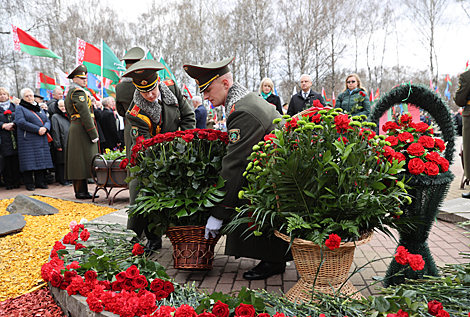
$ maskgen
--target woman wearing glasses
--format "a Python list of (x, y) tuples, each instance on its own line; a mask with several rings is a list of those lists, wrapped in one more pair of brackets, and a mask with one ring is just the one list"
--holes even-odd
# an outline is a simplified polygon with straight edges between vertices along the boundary
[(357, 116), (363, 114), (369, 116), (371, 111), (370, 107), (370, 103), (365, 90), (362, 86), (360, 79), (357, 74), (350, 74), (346, 79), (345, 84), (345, 88), (343, 92), (339, 94), (338, 99), (337, 97), (335, 108), (341, 108), (349, 114)]

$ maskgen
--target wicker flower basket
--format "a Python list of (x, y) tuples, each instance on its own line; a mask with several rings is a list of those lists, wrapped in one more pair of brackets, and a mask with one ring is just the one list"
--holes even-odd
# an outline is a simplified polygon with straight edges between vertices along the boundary
[[(322, 259), (320, 246), (310, 241), (295, 238), (291, 247), (292, 253), (297, 270), (300, 275), (300, 280), (284, 295), (292, 302), (308, 302), (312, 300), (312, 291), (333, 295), (339, 290), (342, 296), (349, 296), (353, 294), (352, 299), (361, 299), (362, 295), (352, 284), (348, 279), (350, 268), (353, 262), (355, 247), (367, 243), (372, 239), (373, 233), (369, 232), (361, 237), (360, 241), (352, 242), (342, 243), (338, 249), (332, 251), (327, 248), (323, 249), (323, 263), (318, 271)], [(275, 235), (291, 244), (291, 238), (277, 231), (275, 231)]]
[(165, 233), (170, 240), (173, 246), (174, 269), (203, 270), (211, 270), (215, 253), (215, 247), (221, 235), (218, 235), (214, 238), (205, 239), (205, 226), (177, 226), (173, 227), (169, 227)]

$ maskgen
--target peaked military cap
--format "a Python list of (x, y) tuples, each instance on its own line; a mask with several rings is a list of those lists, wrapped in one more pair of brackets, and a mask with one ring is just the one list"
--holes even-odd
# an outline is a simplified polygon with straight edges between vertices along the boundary
[(157, 84), (159, 78), (158, 75), (158, 71), (164, 69), (164, 65), (158, 61), (152, 60), (142, 60), (132, 65), (121, 77), (131, 77), (136, 88), (138, 90), (142, 92), (148, 92), (153, 90)]
[(78, 77), (83, 78), (87, 76), (87, 70), (86, 66), (82, 65), (78, 65), (67, 77), (70, 79), (74, 79), (72, 78)]
[(231, 71), (228, 66), (235, 58), (229, 58), (218, 62), (215, 62), (203, 65), (195, 65), (187, 64), (183, 66), (184, 69), (189, 76), (195, 79), (196, 82), (200, 89), (200, 92), (202, 92), (209, 87), (212, 82), (219, 77)]
[(36, 94), (34, 94), (35, 99), (36, 98), (40, 98), (38, 99), (44, 100), (44, 97), (40, 95)]
[(121, 60), (121, 61), (125, 61), (128, 64), (135, 63), (143, 59), (145, 55), (145, 53), (143, 49), (139, 47), (133, 47), (127, 52)]

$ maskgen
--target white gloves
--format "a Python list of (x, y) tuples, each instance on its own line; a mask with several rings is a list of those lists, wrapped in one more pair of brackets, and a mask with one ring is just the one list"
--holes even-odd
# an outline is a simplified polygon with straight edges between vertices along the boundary
[(94, 139), (93, 138), (92, 143), (97, 143), (99, 141), (99, 137), (98, 137)]
[(211, 234), (213, 238), (215, 238), (217, 234), (218, 234), (223, 222), (223, 220), (218, 219), (212, 216), (210, 216), (205, 227), (205, 239), (209, 239), (209, 238)]

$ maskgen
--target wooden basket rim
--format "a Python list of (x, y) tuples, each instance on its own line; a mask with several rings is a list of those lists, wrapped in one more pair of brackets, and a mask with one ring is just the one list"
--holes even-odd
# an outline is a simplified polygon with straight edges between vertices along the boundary
[[(373, 235), (373, 231), (370, 231), (362, 235), (360, 240), (356, 241), (348, 242), (341, 242), (340, 244), (340, 248), (343, 247), (352, 247), (361, 245), (367, 243), (372, 239)], [(321, 247), (318, 245), (311, 241), (298, 238), (294, 238), (293, 245), (300, 246)], [(284, 234), (276, 230), (275, 231), (275, 235), (280, 238), (289, 243), (291, 242), (291, 238)]]

